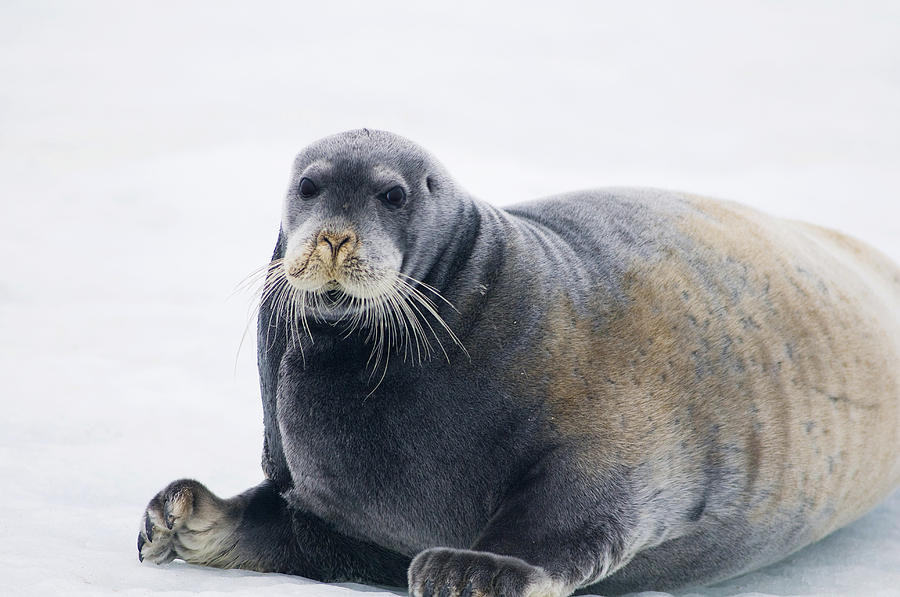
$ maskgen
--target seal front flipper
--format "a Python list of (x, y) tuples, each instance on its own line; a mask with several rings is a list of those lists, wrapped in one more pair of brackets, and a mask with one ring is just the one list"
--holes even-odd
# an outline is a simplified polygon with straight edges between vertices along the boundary
[(639, 517), (631, 502), (627, 472), (614, 470), (598, 473), (585, 472), (554, 453), (534, 467), (523, 481), (513, 489), (470, 550), (434, 548), (423, 551), (414, 559), (409, 572), (410, 592), (415, 597), (465, 597), (469, 594), (511, 597), (567, 596), (577, 589), (593, 584), (626, 564), (639, 549)]
[(396, 586), (404, 585), (409, 558), (371, 544), (344, 536), (336, 532), (325, 522), (309, 513), (289, 508), (273, 482), (268, 480), (233, 498), (221, 500), (196, 480), (179, 480), (170, 484), (151, 500), (141, 521), (138, 539), (139, 559), (162, 564), (178, 558), (190, 563), (225, 568), (239, 568), (265, 572), (276, 572), (300, 575), (323, 581), (360, 581)]
[(244, 504), (241, 497), (224, 500), (217, 497), (198, 481), (183, 479), (171, 483), (150, 500), (142, 518), (138, 540), (139, 558), (159, 564), (166, 563), (178, 558), (193, 563), (223, 567), (234, 567), (230, 556), (234, 546), (232, 538), (239, 523)]
[(413, 561), (409, 570), (409, 592), (412, 597), (484, 597), (489, 596), (520, 597), (556, 597), (567, 593), (546, 571), (517, 558), (485, 552), (447, 548), (433, 548), (421, 552)]

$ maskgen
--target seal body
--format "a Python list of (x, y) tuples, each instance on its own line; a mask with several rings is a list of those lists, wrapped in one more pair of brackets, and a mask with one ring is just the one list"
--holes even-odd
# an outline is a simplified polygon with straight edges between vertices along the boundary
[(296, 160), (260, 317), (258, 340), (265, 429), (264, 483), (235, 498), (220, 500), (195, 481), (176, 481), (150, 501), (139, 539), (141, 557), (295, 573), (321, 579), (403, 584), (415, 595), (564, 595), (583, 588), (605, 592), (666, 589), (721, 580), (775, 561), (863, 515), (900, 482), (900, 270), (880, 253), (837, 232), (771, 217), (737, 204), (651, 189), (611, 189), (574, 193), (501, 209), (474, 200), (422, 149), (388, 132), (356, 131), (319, 141)]

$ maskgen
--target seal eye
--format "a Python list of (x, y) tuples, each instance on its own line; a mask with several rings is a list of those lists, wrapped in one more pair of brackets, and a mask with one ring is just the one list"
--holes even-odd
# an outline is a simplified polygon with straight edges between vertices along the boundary
[(300, 181), (299, 186), (299, 190), (301, 197), (306, 198), (310, 198), (314, 196), (318, 191), (317, 187), (313, 181), (308, 178), (304, 177)]
[(395, 186), (383, 195), (383, 200), (388, 207), (395, 208), (401, 207), (406, 202), (406, 194), (403, 188), (399, 186)]

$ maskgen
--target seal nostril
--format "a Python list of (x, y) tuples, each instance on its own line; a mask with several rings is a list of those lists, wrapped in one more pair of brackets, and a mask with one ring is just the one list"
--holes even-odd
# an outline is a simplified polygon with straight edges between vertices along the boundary
[(341, 247), (342, 247), (350, 241), (352, 237), (349, 233), (339, 240), (337, 246), (332, 249), (336, 252), (339, 251)]
[(338, 253), (346, 244), (351, 251), (357, 242), (357, 235), (351, 230), (344, 230), (337, 233), (323, 230), (319, 234), (317, 238), (317, 244), (321, 246), (328, 245), (332, 258), (337, 258)]

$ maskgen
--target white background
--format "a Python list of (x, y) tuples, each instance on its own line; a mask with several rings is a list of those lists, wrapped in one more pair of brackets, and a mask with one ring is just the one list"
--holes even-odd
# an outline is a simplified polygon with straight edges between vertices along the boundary
[[(281, 199), (294, 152), (323, 135), (363, 126), (403, 133), (433, 151), (471, 192), (497, 204), (592, 186), (635, 185), (674, 188), (739, 200), (774, 213), (840, 228), (900, 257), (900, 5), (887, 2), (643, 2), (506, 4), (349, 2), (343, 3), (108, 2), (49, 3), (4, 1), (0, 8), (0, 506), (0, 592), (14, 595), (203, 594), (334, 595), (366, 588), (315, 584), (296, 577), (137, 563), (135, 540), (141, 511), (151, 495), (173, 478), (192, 475), (227, 496), (260, 481), (261, 423), (253, 331), (237, 354), (253, 294), (232, 291), (247, 274), (266, 262), (276, 239)], [(864, 519), (780, 564), (695, 594), (900, 595), (900, 493)]]

